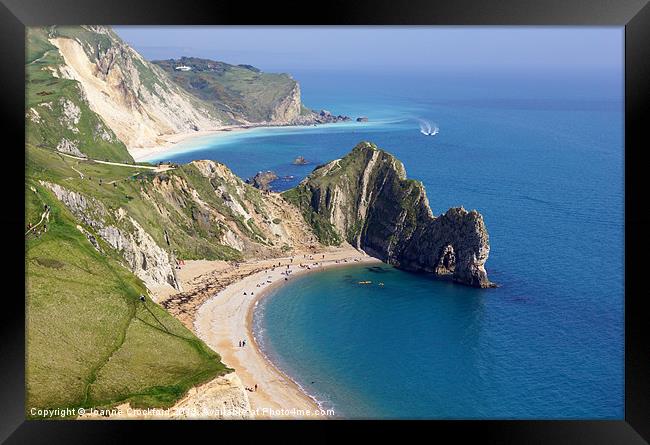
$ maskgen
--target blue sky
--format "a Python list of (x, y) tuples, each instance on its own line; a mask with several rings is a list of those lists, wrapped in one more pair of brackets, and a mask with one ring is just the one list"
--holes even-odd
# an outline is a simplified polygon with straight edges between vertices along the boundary
[(370, 69), (435, 71), (446, 70), (483, 70), (554, 69), (561, 67), (571, 71), (622, 69), (624, 28), (620, 27), (358, 27), (228, 27), (197, 26), (191, 27), (154, 26), (126, 26), (114, 28), (120, 36), (149, 60), (196, 56), (237, 64), (241, 63), (252, 64), (266, 71), (332, 70), (345, 71), (362, 71)]

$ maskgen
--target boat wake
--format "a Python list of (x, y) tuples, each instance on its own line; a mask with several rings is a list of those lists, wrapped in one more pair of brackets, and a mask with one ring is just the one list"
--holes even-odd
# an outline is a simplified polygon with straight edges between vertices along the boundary
[(418, 119), (421, 133), (428, 136), (434, 136), (438, 134), (439, 132), (439, 128), (436, 123), (430, 122), (426, 120), (420, 119)]

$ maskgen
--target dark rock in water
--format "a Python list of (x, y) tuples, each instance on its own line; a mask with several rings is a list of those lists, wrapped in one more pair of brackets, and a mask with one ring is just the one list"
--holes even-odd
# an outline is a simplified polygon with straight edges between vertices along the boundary
[(356, 119), (357, 122), (368, 122), (368, 117), (364, 116), (361, 116)]
[(303, 157), (303, 156), (299, 156), (293, 161), (293, 165), (306, 165), (310, 163)]
[(482, 215), (475, 210), (468, 211), (461, 207), (452, 208), (442, 215), (433, 216), (422, 182), (407, 179), (404, 165), (390, 154), (367, 142), (361, 142), (345, 157), (316, 168), (299, 186), (284, 193), (285, 198), (300, 208), (306, 221), (310, 224), (322, 243), (337, 244), (345, 240), (357, 248), (387, 263), (405, 270), (431, 273), (439, 277), (451, 277), (455, 282), (482, 288), (495, 286), (489, 280), (484, 266), (489, 254), (489, 239)]
[(278, 177), (276, 173), (272, 171), (267, 171), (265, 172), (258, 172), (254, 177), (247, 180), (246, 182), (252, 185), (252, 186), (261, 190), (267, 191), (271, 189), (270, 183), (278, 179)]
[(314, 119), (313, 119), (315, 123), (329, 123), (344, 122), (352, 120), (349, 116), (341, 115), (333, 115), (330, 111), (326, 110), (322, 110), (318, 113), (314, 112)]

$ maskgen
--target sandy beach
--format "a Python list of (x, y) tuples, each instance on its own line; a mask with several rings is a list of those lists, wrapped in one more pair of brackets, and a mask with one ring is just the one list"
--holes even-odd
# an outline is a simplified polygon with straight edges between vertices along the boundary
[[(127, 403), (111, 408), (108, 412), (90, 411), (76, 418), (89, 420), (114, 419), (134, 420), (139, 419), (323, 419), (335, 417), (337, 413), (322, 409), (314, 398), (273, 364), (261, 351), (254, 335), (252, 323), (255, 307), (270, 291), (305, 274), (353, 264), (376, 264), (382, 262), (347, 245), (340, 247), (331, 247), (308, 253), (302, 252), (291, 257), (244, 261), (238, 264), (223, 261), (189, 260), (176, 272), (185, 292), (179, 293), (169, 286), (151, 289), (152, 298), (180, 320), (209, 346), (220, 354), (222, 361), (236, 371), (219, 377), (193, 388), (170, 409), (134, 409)], [(240, 347), (242, 339), (247, 343)]]
[[(198, 310), (195, 317), (194, 326), (196, 334), (221, 355), (224, 363), (235, 369), (245, 388), (254, 389), (255, 384), (259, 385), (256, 391), (247, 391), (254, 418), (322, 418), (332, 414), (321, 411), (316, 401), (264, 356), (255, 340), (252, 328), (253, 311), (258, 301), (272, 289), (294, 279), (300, 275), (332, 267), (363, 263), (376, 263), (380, 261), (348, 247), (313, 254), (313, 260), (305, 259), (302, 254), (294, 257), (293, 262), (288, 258), (250, 262), (240, 267), (259, 267), (261, 262), (264, 268), (230, 284), (207, 300)], [(241, 340), (246, 340), (246, 345), (242, 347), (238, 345)], [(301, 263), (310, 267), (300, 267)]]
[(145, 162), (150, 158), (165, 153), (173, 151), (179, 143), (188, 141), (197, 138), (208, 136), (224, 135), (236, 131), (242, 131), (255, 127), (251, 126), (233, 125), (209, 130), (205, 130), (162, 135), (158, 137), (158, 144), (151, 146), (137, 147), (133, 147), (128, 150), (136, 162)]

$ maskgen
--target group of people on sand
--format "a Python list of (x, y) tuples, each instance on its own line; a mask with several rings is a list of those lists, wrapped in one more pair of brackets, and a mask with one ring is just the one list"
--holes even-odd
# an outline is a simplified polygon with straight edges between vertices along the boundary
[(244, 339), (242, 340), (240, 340), (238, 344), (239, 347), (245, 347), (246, 345), (246, 340)]
[(260, 288), (261, 287), (267, 284), (271, 284), (273, 282), (270, 280), (271, 276), (269, 276), (268, 275), (267, 280), (257, 284), (256, 287)]
[(249, 387), (245, 387), (246, 390), (250, 392), (257, 392), (258, 385), (256, 383), (253, 388)]
[(307, 270), (311, 270), (311, 267), (317, 267), (321, 264), (318, 262), (314, 262), (314, 263), (310, 265), (308, 264), (304, 264), (300, 263), (299, 266), (300, 267), (304, 269), (305, 267)]
[[(299, 268), (310, 270), (314, 267), (318, 267), (323, 265), (323, 262), (316, 261), (311, 264), (303, 264), (302, 262), (298, 264)], [(283, 280), (287, 281), (289, 276), (293, 271), (290, 264), (285, 264), (286, 269), (280, 273), (285, 276)], [(267, 284), (272, 284), (271, 277), (272, 276), (268, 276), (266, 280), (256, 284), (256, 288), (260, 288)], [(276, 264), (274, 262), (270, 269), (271, 271), (275, 271), (276, 267), (282, 267), (282, 262), (280, 261)], [(302, 258), (313, 260), (315, 256), (311, 255), (304, 254)], [(338, 264), (342, 262), (347, 263), (348, 259), (336, 259), (334, 263)], [(355, 263), (361, 260), (358, 258), (354, 258)], [(243, 295), (249, 295), (249, 293), (244, 290)], [(290, 262), (293, 263), (294, 257), (290, 257)], [(322, 260), (326, 259), (323, 253), (321, 256)], [(235, 263), (235, 267), (239, 267), (239, 263)], [(254, 295), (254, 291), (250, 291), (250, 295)]]

